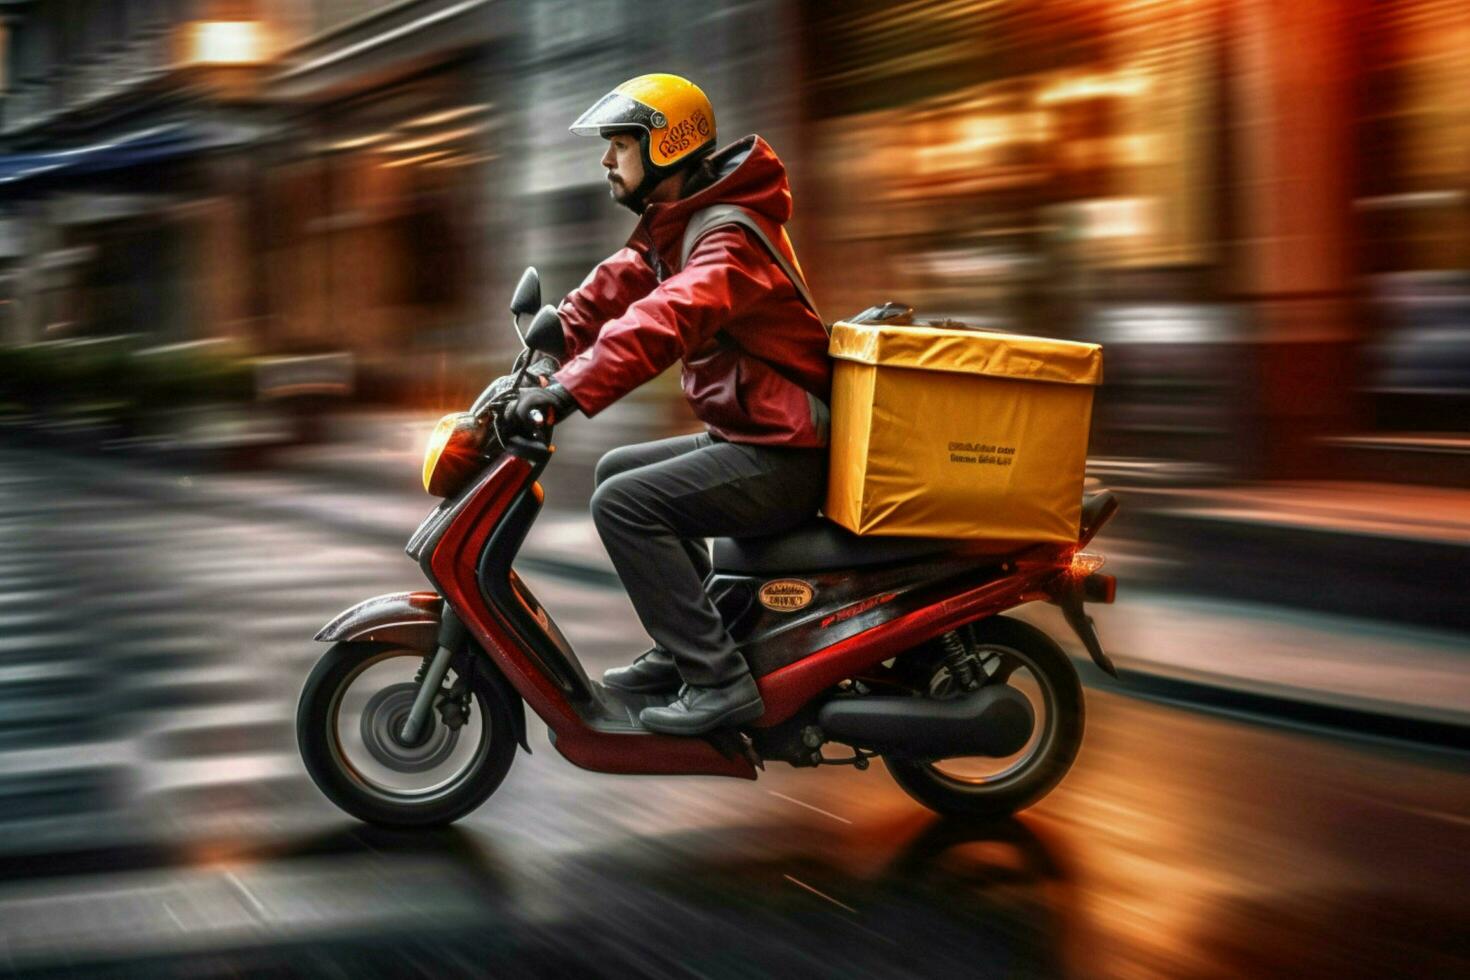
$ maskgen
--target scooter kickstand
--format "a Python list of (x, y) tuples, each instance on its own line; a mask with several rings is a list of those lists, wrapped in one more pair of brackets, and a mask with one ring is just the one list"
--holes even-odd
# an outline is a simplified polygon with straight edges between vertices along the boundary
[(763, 759), (756, 750), (752, 739), (744, 732), (737, 729), (721, 729), (706, 735), (706, 739), (727, 758), (733, 758), (739, 755), (745, 758), (753, 767), (763, 771), (765, 768)]
[(754, 768), (765, 771), (764, 760), (756, 750), (753, 741), (748, 734), (742, 731), (737, 732), (740, 745), (744, 755)]

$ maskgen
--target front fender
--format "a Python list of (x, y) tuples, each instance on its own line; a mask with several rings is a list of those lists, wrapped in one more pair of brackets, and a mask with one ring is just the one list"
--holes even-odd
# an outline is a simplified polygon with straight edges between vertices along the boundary
[(345, 610), (323, 627), (313, 639), (324, 642), (355, 641), (385, 642), (431, 653), (436, 649), (443, 602), (442, 597), (432, 592), (398, 592), (373, 597)]

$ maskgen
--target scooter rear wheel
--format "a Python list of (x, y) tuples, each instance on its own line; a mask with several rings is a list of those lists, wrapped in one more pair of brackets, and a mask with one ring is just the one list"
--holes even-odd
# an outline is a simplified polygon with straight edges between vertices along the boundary
[[(928, 760), (888, 754), (883, 759), (894, 780), (914, 799), (941, 814), (972, 817), (997, 817), (1010, 815), (1033, 804), (1056, 786), (1069, 770), (1079, 750), (1084, 728), (1084, 703), (1078, 674), (1063, 650), (1045, 632), (1018, 620), (997, 616), (973, 625), (979, 652), (996, 660), (988, 672), (993, 679), (1000, 670), (1006, 671), (1007, 682), (1026, 692), (1036, 714), (1036, 728), (1030, 741), (1014, 758), (997, 762), (997, 771), (982, 773), (966, 772), (961, 760)], [(948, 696), (943, 687), (946, 670), (934, 661), (922, 672), (923, 696)], [(1023, 682), (1013, 683), (1019, 673)]]
[[(410, 744), (397, 737), (417, 689), (412, 680), (426, 653), (381, 643), (343, 642), (330, 647), (307, 679), (297, 707), (297, 742), (308, 773), (326, 796), (347, 813), (371, 823), (402, 828), (445, 825), (473, 811), (498, 788), (514, 759), (517, 743), (508, 709), (490, 688), (470, 686), (467, 717), (459, 728), (449, 728), (440, 712), (432, 708), (423, 733)], [(452, 666), (441, 690), (451, 688), (458, 678)]]

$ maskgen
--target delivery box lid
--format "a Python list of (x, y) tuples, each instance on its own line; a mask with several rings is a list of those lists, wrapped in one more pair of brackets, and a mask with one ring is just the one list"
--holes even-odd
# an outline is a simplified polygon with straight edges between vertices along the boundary
[(832, 357), (867, 364), (985, 375), (1032, 381), (1095, 385), (1102, 382), (1102, 356), (1099, 344), (934, 326), (915, 326), (874, 323), (856, 324), (839, 321), (832, 326), (829, 352)]

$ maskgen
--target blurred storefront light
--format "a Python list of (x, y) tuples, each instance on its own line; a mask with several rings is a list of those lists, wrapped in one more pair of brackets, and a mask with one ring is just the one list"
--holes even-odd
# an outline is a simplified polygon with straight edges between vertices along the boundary
[(428, 152), (410, 157), (386, 161), (380, 165), (385, 168), (394, 168), (403, 167), (438, 159), (449, 154), (449, 150), (445, 149)]
[(469, 126), (451, 130), (443, 131), (393, 144), (384, 149), (388, 152), (408, 152), (464, 139), (474, 135), (480, 131), (481, 127), (477, 126)]
[(1091, 74), (1077, 75), (1059, 80), (1037, 94), (1037, 104), (1047, 105), (1119, 96), (1137, 96), (1146, 93), (1150, 87), (1149, 79), (1142, 71), (1132, 69), (1106, 74)]
[(429, 113), (407, 121), (402, 124), (402, 128), (420, 128), (448, 123), (463, 118), (488, 111), (493, 107), (488, 103), (478, 103)]
[(188, 49), (188, 62), (195, 64), (224, 65), (241, 65), (256, 64), (265, 60), (265, 38), (262, 24), (251, 21), (206, 21), (191, 25)]
[(323, 149), (330, 151), (343, 151), (364, 148), (381, 142), (389, 138), (390, 134), (386, 132), (378, 132), (340, 140), (326, 144)]
[(1083, 219), (1081, 231), (1083, 237), (1088, 239), (1133, 238), (1146, 236), (1155, 232), (1159, 223), (1157, 213), (1159, 202), (1156, 198), (1145, 197), (1131, 198), (1101, 199), (1075, 202), (1074, 206)]
[(448, 168), (472, 165), (494, 161), (498, 158), (498, 154), (488, 153), (480, 154), (467, 154), (448, 157), (432, 160), (423, 165), (427, 168)]

